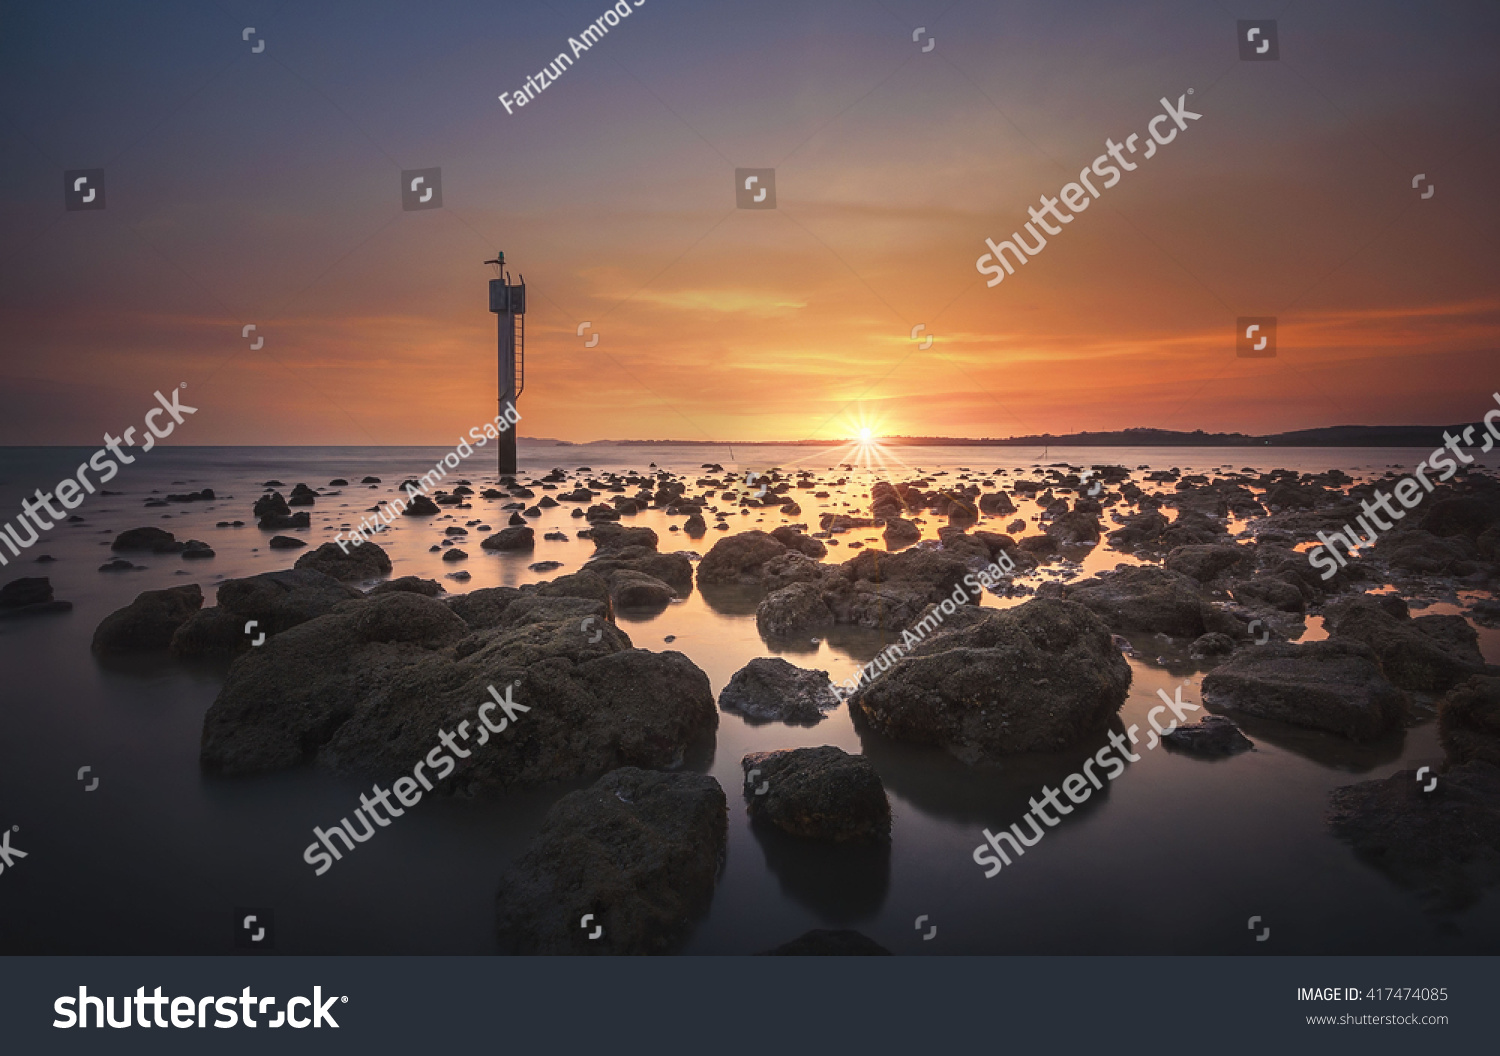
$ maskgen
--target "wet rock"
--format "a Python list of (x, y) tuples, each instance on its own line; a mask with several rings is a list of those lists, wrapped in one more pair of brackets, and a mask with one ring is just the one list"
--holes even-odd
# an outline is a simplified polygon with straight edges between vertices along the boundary
[(1101, 616), (1113, 631), (1150, 631), (1177, 637), (1197, 638), (1209, 630), (1208, 605), (1195, 581), (1175, 572), (1152, 566), (1121, 566), (1113, 570), (1065, 587), (1064, 598), (1082, 604)]
[(424, 495), (415, 495), (410, 497), (407, 503), (400, 513), (405, 516), (433, 516), (440, 513), (440, 507), (431, 499)]
[(763, 531), (752, 530), (718, 540), (699, 564), (697, 574), (699, 583), (711, 585), (728, 584), (758, 584), (761, 580), (761, 567), (768, 561), (786, 552), (786, 546)]
[(1236, 601), (1247, 606), (1266, 607), (1279, 612), (1302, 613), (1307, 607), (1303, 589), (1299, 584), (1277, 576), (1259, 575), (1250, 579), (1236, 580), (1228, 586)]
[(719, 696), (719, 707), (743, 716), (753, 724), (777, 721), (792, 725), (811, 726), (823, 720), (825, 712), (838, 706), (840, 700), (833, 690), (826, 671), (803, 669), (779, 658), (755, 658), (733, 675)]
[(948, 600), (950, 604), (972, 605), (975, 599), (962, 581), (970, 572), (969, 563), (953, 555), (924, 549), (913, 549), (894, 554), (877, 551), (867, 551), (837, 567), (824, 581), (824, 601), (837, 622), (873, 628), (901, 629), (910, 626), (928, 606)]
[(1451, 764), (1461, 764), (1477, 760), (1500, 767), (1500, 676), (1474, 676), (1451, 691), (1438, 705), (1438, 724), (1441, 741)]
[(1096, 516), (1079, 510), (1074, 510), (1063, 514), (1045, 526), (1044, 530), (1049, 537), (1064, 545), (1074, 545), (1086, 543), (1097, 543), (1100, 539), (1100, 525)]
[(445, 562), (455, 562), (465, 560), (470, 556), (461, 549), (454, 547), (444, 552), (441, 560)]
[(905, 505), (895, 487), (887, 481), (878, 481), (871, 487), (872, 519), (883, 519), (899, 518), (905, 510)]
[[(501, 625), (485, 630), (472, 629), (458, 614), (465, 607), (409, 593), (391, 593), (370, 598), (281, 633), (236, 661), (204, 722), (202, 764), (209, 772), (256, 773), (313, 761), (344, 774), (394, 778), (431, 751), (441, 729), (475, 746), (443, 786), (446, 794), (524, 787), (599, 773), (621, 764), (660, 767), (681, 765), (690, 747), (710, 736), (718, 721), (707, 676), (680, 653), (629, 649), (627, 638), (599, 616), (591, 626), (573, 612), (559, 619), (557, 607), (601, 608), (591, 600), (524, 594), (505, 604)], [(517, 702), (527, 708), (504, 737), (489, 737), (475, 711), (489, 696), (489, 687), (512, 687)]]
[(683, 527), (686, 533), (691, 536), (697, 537), (706, 533), (707, 527), (705, 519), (700, 513), (694, 512), (686, 520)]
[(978, 505), (980, 511), (985, 514), (1005, 516), (1016, 513), (1016, 508), (1008, 495), (1003, 492), (981, 494)]
[(563, 563), (559, 561), (551, 560), (532, 563), (528, 566), (528, 570), (536, 572), (550, 572), (562, 567)]
[[(675, 951), (690, 934), (695, 921), (708, 911), (727, 841), (727, 800), (721, 787), (710, 777), (692, 773), (664, 774), (627, 767), (612, 771), (588, 788), (567, 794), (552, 807), (527, 852), (502, 876), (497, 901), (497, 922), (501, 949), (511, 954), (660, 954)], [(590, 928), (580, 927), (580, 921), (591, 914)]]
[(1058, 552), (1058, 541), (1049, 535), (1025, 537), (1017, 541), (1017, 547), (1022, 551), (1030, 555), (1052, 555)]
[(781, 526), (772, 531), (771, 536), (791, 551), (798, 552), (811, 558), (820, 558), (826, 555), (827, 549), (824, 543), (804, 534), (790, 526)]
[(801, 636), (833, 622), (834, 616), (824, 602), (822, 588), (816, 582), (799, 582), (770, 592), (759, 604), (756, 610), (756, 624), (761, 633), (770, 638)]
[(741, 765), (747, 776), (744, 791), (750, 817), (802, 838), (841, 843), (889, 840), (891, 823), (890, 805), (878, 773), (866, 757), (849, 754), (832, 745), (746, 754)]
[(271, 538), (268, 544), (269, 548), (274, 549), (294, 549), (306, 547), (306, 542), (298, 538), (282, 535), (276, 535)]
[(1432, 792), (1425, 791), (1414, 770), (1403, 770), (1383, 780), (1369, 781), (1336, 789), (1330, 794), (1329, 824), (1336, 835), (1351, 844), (1358, 856), (1404, 888), (1420, 891), (1435, 908), (1452, 912), (1476, 903), (1483, 889), (1500, 881), (1500, 768), (1482, 761), (1471, 761), (1443, 772)]
[(1166, 518), (1155, 510), (1146, 510), (1126, 519), (1122, 527), (1108, 534), (1108, 541), (1115, 549), (1129, 553), (1142, 548), (1151, 548), (1157, 546), (1161, 536), (1168, 526)]
[(429, 597), (436, 597), (445, 593), (444, 587), (435, 580), (422, 578), (415, 576), (404, 576), (377, 584), (366, 593), (371, 596), (394, 592), (406, 592), (419, 594)]
[(314, 505), (318, 495), (304, 483), (297, 483), (287, 501), (287, 506), (310, 506)]
[(669, 604), (677, 595), (672, 586), (648, 574), (627, 570), (618, 570), (608, 577), (611, 600), (617, 609), (660, 609)]
[(852, 956), (875, 955), (891, 956), (891, 952), (863, 934), (852, 930), (813, 929), (793, 940), (766, 952), (765, 956)]
[(590, 530), (590, 537), (594, 544), (596, 551), (616, 550), (634, 547), (644, 547), (653, 551), (657, 549), (659, 540), (657, 535), (651, 528), (643, 526), (633, 527), (622, 526), (617, 523), (604, 522), (594, 525)]
[(1254, 745), (1240, 730), (1234, 722), (1221, 716), (1208, 715), (1198, 722), (1179, 726), (1162, 736), (1163, 743), (1170, 747), (1201, 756), (1225, 756), (1252, 749)]
[(300, 556), (293, 566), (298, 569), (311, 569), (343, 581), (359, 581), (373, 579), (389, 574), (393, 568), (387, 552), (371, 541), (349, 546), (346, 552), (338, 543), (328, 542)]
[(892, 517), (886, 521), (883, 537), (887, 547), (893, 549), (914, 544), (921, 539), (921, 529), (911, 521), (898, 517)]
[(768, 591), (778, 590), (793, 583), (806, 582), (819, 582), (837, 573), (818, 561), (799, 552), (790, 550), (780, 556), (773, 558), (761, 567), (762, 581)]
[(198, 540), (187, 540), (184, 544), (181, 552), (184, 559), (200, 559), (213, 558), (216, 554), (208, 543)]
[(182, 542), (177, 541), (172, 533), (153, 527), (143, 527), (125, 531), (119, 534), (111, 546), (113, 552), (148, 552), (164, 554), (181, 552), (184, 546)]
[(1194, 640), (1191, 646), (1189, 655), (1191, 659), (1204, 659), (1212, 657), (1226, 655), (1233, 652), (1235, 647), (1235, 641), (1226, 634), (1216, 632), (1210, 632)]
[(693, 583), (692, 560), (684, 554), (660, 554), (653, 549), (642, 546), (627, 546), (622, 548), (599, 551), (586, 563), (585, 570), (611, 581), (619, 573), (628, 572), (653, 578), (669, 585), (677, 594), (685, 596), (691, 592)]
[(1232, 544), (1201, 544), (1178, 547), (1167, 554), (1163, 564), (1169, 570), (1186, 576), (1200, 583), (1207, 584), (1226, 574), (1235, 573), (1249, 574), (1256, 569), (1256, 556), (1253, 549)]
[(263, 530), (276, 531), (310, 527), (310, 515), (305, 511), (292, 514), (284, 497), (278, 492), (273, 492), (269, 495), (263, 496), (253, 504), (253, 513), (257, 520), (258, 527)]
[(1401, 728), (1407, 712), (1406, 696), (1386, 679), (1372, 650), (1360, 643), (1329, 640), (1300, 644), (1273, 642), (1242, 651), (1204, 677), (1203, 698), (1216, 708), (1228, 708), (1244, 714), (1332, 732), (1356, 741), (1372, 741)]
[(482, 541), (481, 546), (484, 550), (503, 551), (528, 550), (535, 548), (535, 533), (533, 528), (523, 524), (508, 527)]
[(1064, 601), (1036, 599), (1003, 611), (960, 608), (940, 623), (930, 611), (916, 627), (930, 636), (855, 693), (854, 704), (875, 730), (900, 741), (939, 746), (966, 763), (977, 763), (1020, 752), (1064, 750), (1101, 730), (1124, 703), (1131, 680), (1130, 667), (1115, 646), (1104, 622), (1081, 605)]
[(27, 577), (13, 580), (0, 589), (0, 619), (69, 611), (73, 607), (71, 602), (54, 600), (54, 592), (48, 577)]
[(91, 644), (92, 651), (97, 654), (114, 654), (167, 648), (176, 632), (203, 604), (203, 596), (198, 585), (191, 584), (172, 588), (141, 592), (131, 604), (106, 616), (96, 629)]
[(1477, 632), (1460, 616), (1433, 615), (1414, 618), (1393, 614), (1376, 599), (1363, 594), (1330, 603), (1325, 610), (1325, 623), (1332, 637), (1362, 642), (1374, 650), (1388, 679), (1404, 689), (1433, 692), (1444, 692), (1475, 674), (1487, 673), (1486, 665), (1477, 645)]
[(1177, 519), (1160, 533), (1159, 546), (1170, 548), (1192, 545), (1210, 544), (1223, 542), (1227, 536), (1227, 529), (1215, 520), (1195, 510), (1179, 509)]
[(126, 571), (142, 569), (146, 566), (137, 566), (126, 560), (122, 559), (114, 559), (100, 566), (98, 570), (102, 572)]
[(295, 569), (224, 581), (217, 587), (217, 605), (196, 610), (176, 631), (169, 642), (172, 654), (181, 657), (231, 656), (251, 647), (251, 634), (244, 629), (250, 620), (256, 621), (256, 633), (276, 634), (325, 614), (344, 603), (364, 596), (356, 589), (314, 569)]

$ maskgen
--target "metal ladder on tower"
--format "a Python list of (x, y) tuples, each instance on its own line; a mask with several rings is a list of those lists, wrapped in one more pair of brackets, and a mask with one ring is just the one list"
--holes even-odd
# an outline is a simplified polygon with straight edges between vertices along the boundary
[(524, 322), (525, 318), (524, 314), (516, 317), (514, 392), (517, 399), (524, 390)]

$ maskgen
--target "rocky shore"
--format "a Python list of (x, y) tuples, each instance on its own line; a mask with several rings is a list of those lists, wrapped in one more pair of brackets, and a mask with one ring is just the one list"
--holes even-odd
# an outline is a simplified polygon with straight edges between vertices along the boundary
[[(196, 582), (145, 592), (98, 624), (91, 646), (100, 657), (149, 652), (226, 665), (222, 689), (203, 718), (200, 761), (206, 773), (243, 778), (305, 764), (380, 781), (408, 772), (438, 733), (471, 724), (490, 687), (510, 687), (531, 712), (439, 786), (440, 794), (475, 796), (584, 780), (593, 783), (558, 800), (536, 840), (500, 884), (497, 930), (504, 948), (527, 953), (657, 953), (679, 948), (711, 901), (725, 844), (726, 794), (702, 769), (713, 752), (721, 708), (757, 725), (814, 726), (840, 705), (827, 673), (766, 656), (733, 673), (716, 702), (708, 676), (686, 652), (638, 648), (615, 621), (621, 613), (646, 617), (698, 591), (713, 610), (752, 621), (768, 648), (849, 630), (898, 639), (964, 591), (965, 579), (1004, 556), (1014, 575), (970, 597), (847, 701), (861, 735), (938, 748), (971, 768), (1073, 749), (1110, 728), (1130, 692), (1132, 643), (1150, 642), (1204, 671), (1203, 702), (1211, 715), (1166, 741), (1201, 765), (1254, 747), (1236, 727), (1297, 730), (1353, 743), (1384, 743), (1416, 724), (1436, 721), (1447, 757), (1430, 792), (1408, 771), (1338, 789), (1329, 801), (1329, 826), (1363, 861), (1442, 907), (1464, 906), (1500, 879), (1500, 669), (1484, 661), (1474, 626), (1500, 626), (1500, 483), (1476, 470), (1459, 473), (1328, 580), (1306, 558), (1319, 533), (1343, 524), (1381, 481), (1355, 482), (1339, 470), (1199, 473), (1056, 464), (1024, 472), (966, 470), (870, 483), (862, 509), (831, 508), (828, 488), (848, 486), (853, 471), (768, 470), (752, 489), (718, 464), (694, 474), (565, 470), (481, 490), (459, 481), (412, 515), (447, 561), (462, 565), (472, 551), (527, 551), (536, 544), (529, 518), (565, 506), (594, 552), (578, 571), (537, 583), (463, 591), (401, 572), (380, 544), (300, 546), (307, 512), (333, 491), (272, 483), (245, 511), (294, 567), (219, 582), (211, 606)], [(788, 748), (745, 756), (747, 813), (785, 838), (849, 846), (898, 838), (877, 767), (837, 748)], [(214, 548), (148, 526), (120, 533), (111, 548), (211, 564)], [(67, 611), (46, 579), (22, 578), (0, 588), (0, 617)], [(856, 932), (810, 932), (773, 953), (882, 952)], [(663, 512), (689, 550), (665, 551), (657, 531), (628, 521), (645, 508)], [(1081, 562), (1101, 547), (1118, 555), (1118, 567), (1082, 576)], [(733, 532), (732, 518), (763, 511), (788, 523)], [(598, 919), (607, 938), (589, 940), (577, 919)], [(1438, 604), (1465, 614), (1421, 614)]]

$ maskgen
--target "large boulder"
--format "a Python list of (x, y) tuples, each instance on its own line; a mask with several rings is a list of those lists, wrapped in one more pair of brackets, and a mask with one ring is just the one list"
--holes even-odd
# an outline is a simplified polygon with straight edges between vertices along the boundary
[[(340, 773), (394, 779), (432, 751), (442, 731), (472, 731), (490, 744), (476, 748), (442, 787), (455, 793), (529, 786), (599, 773), (620, 765), (679, 766), (691, 746), (711, 735), (718, 715), (706, 675), (679, 652), (652, 653), (629, 648), (629, 640), (608, 621), (555, 612), (555, 605), (598, 607), (597, 601), (530, 594), (511, 599), (498, 626), (476, 632), (444, 601), (404, 592), (376, 596), (285, 631), (235, 661), (204, 721), (202, 760), (205, 770), (229, 774), (265, 772), (313, 760)], [(476, 709), (492, 695), (511, 692), (527, 710), (503, 737), (489, 738), (476, 719)], [(542, 611), (518, 614), (528, 603)]]
[(783, 525), (770, 532), (773, 538), (791, 550), (815, 559), (825, 556), (828, 548), (822, 541), (807, 535), (789, 525)]
[(1475, 674), (1486, 673), (1486, 664), (1477, 646), (1477, 633), (1461, 615), (1435, 615), (1412, 618), (1404, 614), (1404, 607), (1384, 606), (1379, 599), (1366, 595), (1359, 595), (1328, 604), (1324, 620), (1332, 637), (1361, 642), (1373, 649), (1391, 683), (1409, 690), (1444, 692)]
[(968, 562), (954, 555), (926, 549), (913, 549), (894, 554), (876, 550), (866, 550), (837, 568), (836, 573), (825, 578), (823, 600), (838, 623), (897, 630), (910, 626), (928, 606), (950, 599), (955, 603), (972, 604), (975, 599), (962, 580), (971, 570)]
[(1210, 626), (1209, 606), (1195, 581), (1181, 574), (1157, 567), (1120, 565), (1113, 571), (1100, 573), (1096, 577), (1066, 586), (1064, 598), (1083, 605), (1100, 616), (1113, 632), (1141, 631), (1161, 633), (1175, 637), (1196, 638), (1211, 630), (1223, 630), (1219, 625)]
[(1338, 788), (1331, 792), (1329, 822), (1334, 833), (1351, 844), (1358, 855), (1404, 888), (1420, 891), (1436, 909), (1451, 911), (1467, 908), (1479, 899), (1481, 891), (1500, 880), (1500, 768), (1477, 759), (1443, 772), (1431, 792), (1426, 789), (1431, 780), (1417, 781), (1415, 770), (1407, 769), (1386, 778)]
[(770, 592), (759, 604), (756, 610), (756, 624), (761, 633), (769, 638), (784, 638), (803, 635), (833, 622), (833, 615), (823, 600), (823, 589), (815, 582), (798, 582)]
[(727, 840), (727, 798), (714, 778), (694, 773), (659, 773), (628, 767), (611, 771), (589, 787), (564, 796), (550, 810), (529, 849), (502, 877), (496, 903), (498, 932), (502, 949), (513, 954), (658, 954), (673, 952), (689, 935), (695, 922), (709, 907)]
[(382, 548), (373, 542), (365, 542), (347, 547), (347, 552), (336, 542), (328, 542), (300, 556), (295, 563), (294, 568), (313, 570), (342, 581), (361, 581), (379, 578), (390, 573), (392, 569), (390, 558)]
[(474, 632), (501, 626), (518, 626), (523, 623), (565, 618), (576, 614), (580, 621), (592, 614), (601, 623), (608, 614), (610, 596), (607, 581), (592, 572), (582, 571), (548, 581), (516, 587), (482, 588), (446, 599), (449, 605)]
[(786, 552), (786, 546), (764, 531), (752, 530), (718, 540), (698, 565), (697, 575), (699, 583), (711, 585), (732, 584), (759, 584), (761, 580), (761, 567), (768, 561)]
[(1474, 676), (1450, 692), (1440, 703), (1438, 709), (1438, 723), (1441, 741), (1451, 763), (1458, 764), (1479, 760), (1500, 767), (1500, 676)]
[[(197, 611), (177, 629), (169, 645), (173, 654), (181, 657), (228, 656), (252, 647), (253, 636), (276, 634), (334, 610), (339, 604), (364, 598), (360, 591), (322, 572), (307, 567), (224, 581), (217, 587), (217, 605)], [(257, 626), (247, 633), (246, 625), (253, 620)]]
[(1372, 741), (1401, 728), (1407, 713), (1406, 696), (1386, 679), (1372, 650), (1359, 643), (1328, 640), (1297, 644), (1273, 641), (1242, 651), (1204, 677), (1203, 700), (1217, 708), (1226, 708), (1248, 715), (1335, 733), (1356, 741)]
[[(861, 716), (876, 730), (897, 740), (939, 746), (966, 763), (986, 762), (1015, 753), (1061, 751), (1101, 731), (1125, 702), (1132, 675), (1104, 623), (1085, 607), (1066, 601), (1035, 599), (1006, 611), (962, 609), (947, 618), (949, 626), (930, 636), (857, 691), (853, 701)], [(942, 613), (929, 613), (917, 630), (926, 634)]]
[(802, 669), (779, 658), (755, 658), (734, 674), (720, 694), (719, 705), (723, 710), (740, 714), (753, 724), (778, 721), (793, 725), (813, 726), (825, 717), (824, 712), (837, 706), (840, 700), (833, 690), (826, 671)]
[(662, 609), (678, 595), (671, 585), (647, 574), (622, 569), (609, 577), (610, 594), (613, 605), (618, 609)]
[(131, 604), (106, 616), (96, 629), (91, 644), (92, 651), (97, 654), (112, 654), (168, 648), (176, 631), (203, 605), (203, 594), (196, 583), (166, 589), (141, 592)]
[(625, 572), (647, 576), (668, 584), (677, 594), (685, 596), (691, 592), (693, 583), (692, 561), (687, 555), (678, 553), (664, 554), (644, 545), (627, 545), (600, 549), (584, 566), (584, 570), (595, 574), (610, 582), (617, 574)]
[(890, 837), (891, 810), (881, 779), (867, 758), (848, 754), (833, 745), (746, 754), (741, 763), (746, 774), (745, 793), (751, 818), (772, 825), (795, 836), (839, 843), (881, 841)]
[(1198, 544), (1178, 547), (1167, 554), (1163, 564), (1169, 570), (1186, 576), (1200, 583), (1209, 583), (1228, 573), (1252, 573), (1256, 566), (1256, 555), (1253, 549), (1232, 544)]

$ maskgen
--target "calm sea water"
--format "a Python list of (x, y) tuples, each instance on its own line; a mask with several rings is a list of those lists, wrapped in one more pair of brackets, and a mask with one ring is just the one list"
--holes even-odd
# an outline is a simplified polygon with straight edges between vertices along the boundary
[[(122, 496), (91, 496), (75, 511), (83, 521), (56, 527), (0, 578), (47, 574), (71, 614), (0, 622), (0, 826), (17, 826), (10, 844), (28, 855), (0, 874), (0, 953), (231, 953), (235, 907), (273, 910), (278, 953), (485, 953), (495, 950), (493, 900), (500, 871), (523, 851), (549, 805), (577, 784), (482, 800), (427, 799), (319, 878), (300, 858), (313, 828), (349, 814), (368, 785), (310, 770), (231, 780), (204, 777), (197, 765), (202, 716), (220, 689), (222, 670), (158, 660), (98, 663), (87, 647), (98, 621), (145, 590), (196, 581), (211, 604), (217, 582), (289, 566), (301, 552), (269, 551), (249, 512), (266, 479), (325, 487), (332, 478), (382, 477), (379, 487), (347, 486), (318, 501), (303, 537), (314, 547), (446, 452), (437, 448), (157, 448), (110, 482)], [(711, 909), (685, 950), (691, 953), (756, 953), (817, 927), (856, 927), (897, 953), (1493, 953), (1500, 948), (1500, 899), (1494, 891), (1460, 914), (1433, 915), (1327, 833), (1323, 818), (1331, 788), (1442, 760), (1430, 721), (1373, 747), (1248, 723), (1257, 751), (1218, 762), (1152, 751), (993, 880), (970, 858), (982, 831), (1020, 820), (1028, 798), (1072, 771), (1084, 754), (1016, 760), (1000, 769), (972, 770), (938, 752), (859, 735), (842, 706), (817, 727), (752, 726), (723, 713), (710, 771), (731, 802), (728, 860)], [(704, 462), (742, 469), (802, 468), (851, 479), (822, 508), (865, 512), (870, 480), (948, 471), (1026, 470), (1042, 462), (1192, 469), (1342, 469), (1361, 478), (1410, 469), (1426, 452), (1401, 449), (1126, 449), (904, 448), (852, 471), (831, 470), (853, 453), (777, 447), (597, 445), (562, 447), (522, 442), (522, 476), (587, 466), (596, 472), (658, 467), (697, 477)], [(894, 838), (887, 854), (823, 849), (753, 833), (745, 819), (739, 760), (748, 751), (827, 744), (871, 757), (894, 804)], [(539, 540), (532, 554), (485, 554), (472, 534), (466, 585), (443, 578), (455, 568), (428, 551), (447, 525), (477, 519), (500, 529), (499, 503), (477, 500), (452, 518), (404, 519), (380, 538), (399, 574), (436, 578), (454, 592), (548, 578), (578, 569), (592, 552), (568, 503), (533, 521)], [(682, 650), (707, 672), (716, 695), (736, 669), (769, 651), (754, 628), (754, 596), (709, 605), (698, 591), (652, 619), (620, 621), (638, 647)], [(89, 449), (0, 449), (0, 516), (13, 516), (22, 497), (71, 473)], [(1137, 639), (1133, 686), (1121, 720), (1142, 725), (1160, 687), (1198, 701), (1199, 668), (1157, 656), (1165, 644)], [(99, 573), (116, 532), (149, 524), (214, 545), (213, 560), (130, 554), (145, 571)], [(805, 642), (785, 658), (843, 679), (882, 646), (873, 631)], [(650, 510), (625, 521), (655, 528), (663, 550), (707, 550), (721, 532), (695, 542), (668, 528), (681, 521)], [(152, 494), (213, 487), (218, 501), (144, 510)], [(483, 450), (450, 476), (482, 486), (497, 476)], [(729, 517), (734, 530), (774, 527), (785, 519), (762, 510)], [(1099, 547), (1078, 572), (1085, 576), (1126, 559)], [(826, 559), (847, 560), (850, 541), (880, 538), (856, 529)], [(1257, 944), (1246, 923), (1254, 915), (1272, 928), (1272, 940)], [(1498, 633), (1480, 629), (1487, 659), (1500, 663)], [(806, 491), (800, 520), (816, 526), (818, 509)], [(531, 573), (528, 564), (560, 560), (555, 572)], [(568, 543), (542, 540), (554, 528), (569, 533)], [(980, 524), (1002, 531), (1010, 516)]]

